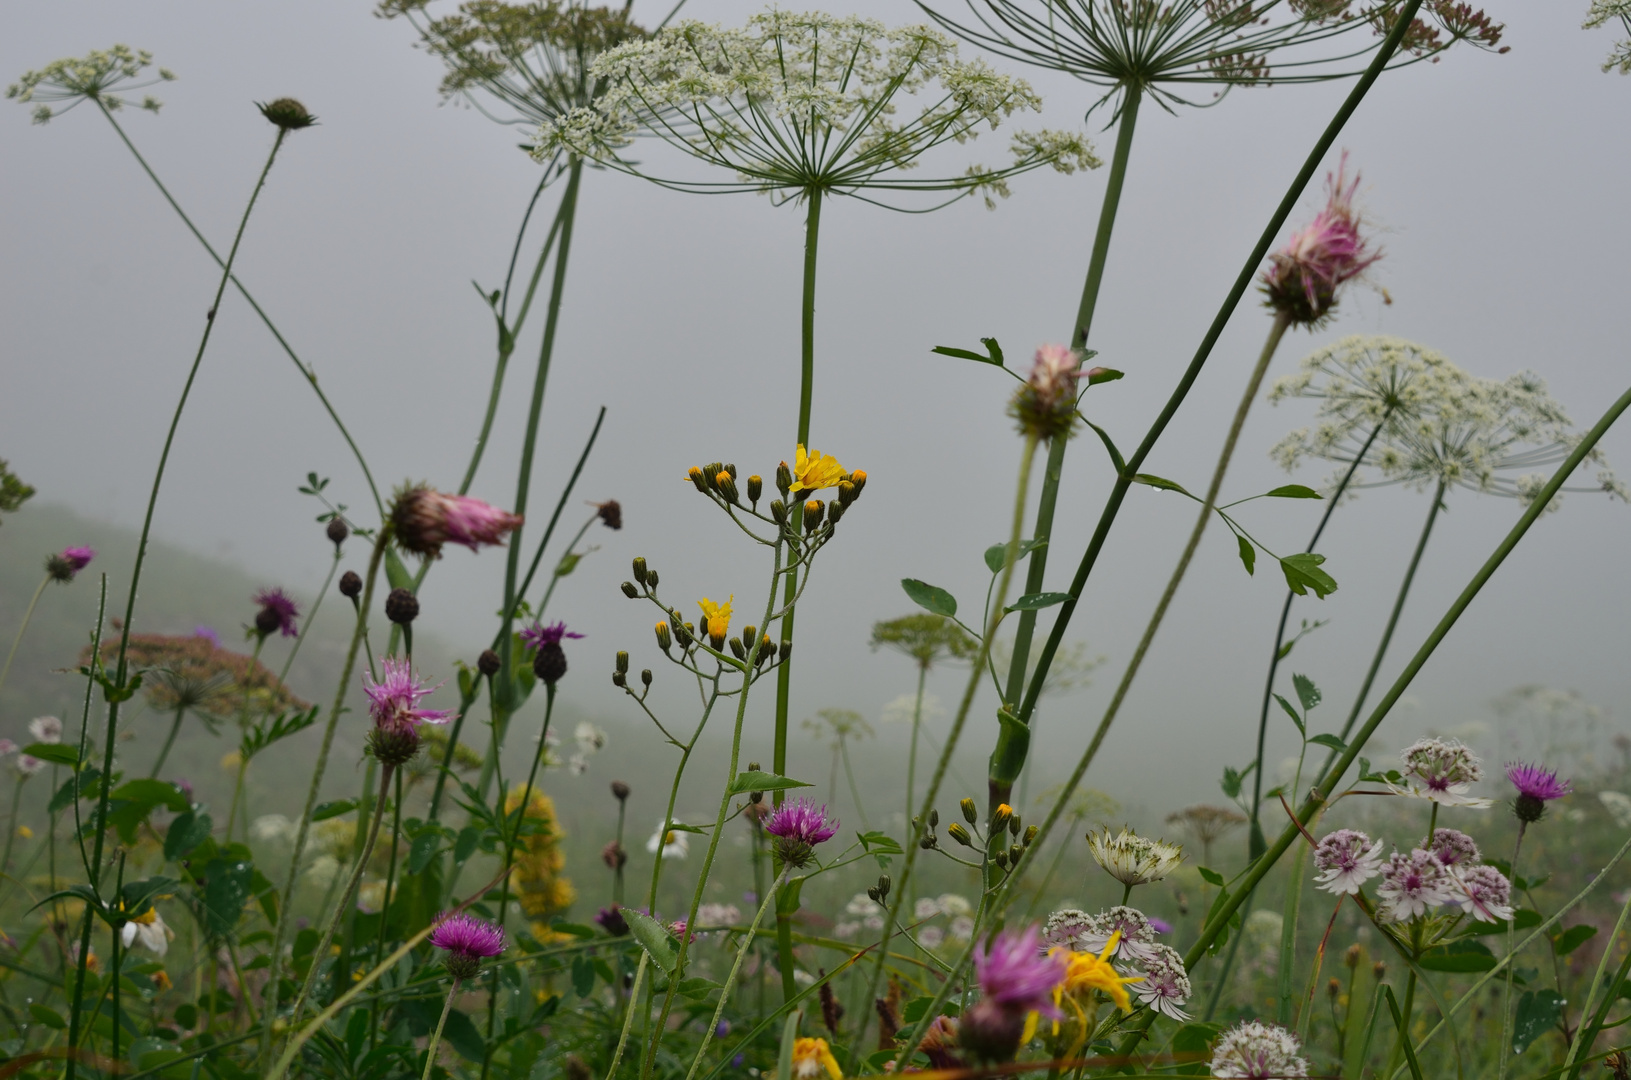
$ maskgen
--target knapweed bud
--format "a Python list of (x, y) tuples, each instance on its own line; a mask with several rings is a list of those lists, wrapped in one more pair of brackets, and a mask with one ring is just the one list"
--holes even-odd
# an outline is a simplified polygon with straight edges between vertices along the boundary
[(1351, 183), (1345, 181), (1345, 155), (1336, 173), (1327, 175), (1327, 204), (1308, 226), (1294, 234), (1286, 246), (1270, 256), (1270, 264), (1260, 277), (1266, 305), (1292, 324), (1311, 326), (1322, 322), (1334, 308), (1340, 288), (1379, 259), (1381, 253), (1370, 249), (1362, 230), (1362, 220), (1351, 203), (1361, 180), (1357, 172)]
[(841, 480), (838, 485), (838, 503), (847, 508), (855, 499), (858, 493), (854, 484), (848, 480)]
[(1038, 826), (1034, 825), (1026, 826), (1022, 839), (1022, 844), (1028, 848), (1033, 844), (1039, 831)]
[(960, 823), (953, 822), (947, 826), (947, 831), (950, 836), (959, 843), (969, 847), (973, 847), (973, 841), (967, 829)]
[(749, 475), (747, 483), (748, 496), (751, 503), (756, 505), (762, 495), (763, 481), (761, 476), (757, 474)]
[(640, 675), (641, 681), (644, 687), (649, 688), (653, 682), (653, 672), (649, 669), (642, 669)]
[(634, 557), (632, 565), (632, 571), (635, 582), (642, 585), (646, 584), (648, 569), (645, 557)]
[(620, 589), (627, 598), (634, 599), (639, 598), (639, 589), (631, 582), (626, 581), (620, 584)]
[(460, 544), (476, 552), (483, 546), (502, 546), (504, 536), (525, 523), (522, 516), (508, 513), (472, 497), (444, 494), (426, 486), (414, 486), (399, 490), (393, 501), (390, 524), (399, 547), (426, 558), (440, 558), (443, 545), (449, 542)]
[(478, 657), (476, 667), (482, 675), (490, 677), (496, 674), (501, 668), (502, 664), (499, 655), (493, 649), (485, 649)]
[(782, 495), (784, 499), (788, 498), (793, 480), (791, 470), (786, 462), (781, 462), (776, 469), (775, 480), (777, 488)]
[(786, 505), (781, 499), (775, 499), (770, 504), (770, 510), (773, 520), (779, 525), (785, 528), (788, 521), (788, 514)]
[(406, 764), (416, 756), (420, 747), (420, 738), (415, 723), (376, 725), (369, 732), (366, 742), (368, 751), (384, 766), (393, 768)]
[(281, 621), (277, 612), (269, 607), (265, 607), (256, 612), (255, 625), (257, 631), (263, 638), (277, 631)]
[(601, 855), (603, 863), (610, 869), (615, 870), (621, 869), (627, 862), (628, 855), (619, 842), (615, 840), (609, 842), (603, 847)]
[(330, 519), (325, 530), (327, 538), (338, 548), (348, 538), (350, 531), (344, 520), (337, 516)]
[(716, 475), (716, 484), (722, 497), (729, 503), (733, 505), (740, 505), (740, 496), (734, 480), (734, 475), (727, 471), (722, 471)]
[(341, 576), (338, 587), (342, 595), (354, 600), (361, 594), (363, 587), (363, 582), (361, 578), (356, 572), (348, 570)]
[(552, 686), (562, 678), (567, 670), (567, 659), (559, 642), (545, 642), (538, 649), (533, 662), (534, 675), (548, 686)]
[(263, 117), (284, 131), (300, 130), (316, 124), (316, 118), (296, 99), (285, 97), (266, 103), (256, 103)]
[(806, 533), (813, 533), (819, 529), (824, 517), (825, 505), (820, 499), (810, 499), (804, 505), (803, 525)]
[(709, 494), (709, 487), (703, 472), (702, 468), (693, 465), (688, 472), (688, 477), (698, 491), (704, 494)]
[(990, 832), (993, 837), (1001, 833), (1006, 827), (1013, 814), (1012, 807), (1004, 803), (998, 806), (991, 816), (989, 823)]
[(394, 588), (387, 596), (384, 607), (386, 616), (391, 622), (401, 625), (411, 624), (419, 615), (419, 603), (414, 593), (405, 588)]
[(618, 651), (615, 660), (616, 670), (621, 673), (625, 673), (628, 671), (629, 659), (629, 654), (625, 651)]
[(611, 782), (610, 786), (611, 792), (620, 802), (626, 800), (629, 796), (631, 792), (630, 786), (625, 782), (618, 780)]
[(959, 804), (962, 815), (967, 822), (971, 825), (976, 824), (978, 820), (978, 814), (977, 807), (973, 799), (969, 797), (961, 799)]

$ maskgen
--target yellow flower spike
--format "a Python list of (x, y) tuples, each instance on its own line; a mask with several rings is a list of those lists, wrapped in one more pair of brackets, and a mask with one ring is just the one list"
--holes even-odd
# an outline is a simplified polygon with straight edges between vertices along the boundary
[(823, 455), (818, 451), (807, 452), (801, 443), (796, 450), (795, 467), (793, 471), (794, 479), (790, 490), (794, 492), (807, 491), (812, 492), (831, 487), (836, 487), (840, 480), (847, 479), (849, 474), (835, 458)]
[(732, 612), (732, 606), (735, 594), (731, 594), (730, 599), (722, 604), (717, 604), (705, 597), (698, 602), (704, 616), (705, 629), (717, 648), (721, 646), (728, 633)]
[(800, 1038), (795, 1041), (792, 1056), (792, 1077), (796, 1080), (816, 1080), (824, 1070), (830, 1080), (842, 1080), (842, 1073), (825, 1038)]

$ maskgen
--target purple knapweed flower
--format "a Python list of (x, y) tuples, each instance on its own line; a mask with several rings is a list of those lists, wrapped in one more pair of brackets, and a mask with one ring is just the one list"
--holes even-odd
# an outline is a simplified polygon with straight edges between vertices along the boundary
[(1009, 413), (1019, 422), (1020, 431), (1044, 439), (1070, 434), (1075, 422), (1079, 380), (1090, 373), (1081, 369), (1081, 354), (1063, 345), (1049, 343), (1037, 348), (1029, 376), (1011, 400)]
[(528, 651), (536, 651), (546, 645), (558, 645), (564, 639), (582, 639), (585, 635), (575, 632), (568, 631), (564, 620), (546, 626), (536, 619), (531, 626), (521, 629), (519, 635)]
[(450, 916), (442, 916), (429, 938), (430, 945), (447, 951), (444, 964), (457, 983), (471, 978), (479, 972), (482, 959), (498, 956), (505, 949), (505, 935), (502, 928), (471, 915), (462, 913)]
[(837, 833), (839, 823), (836, 817), (829, 818), (825, 804), (818, 806), (812, 801), (803, 797), (783, 803), (770, 817), (764, 827), (766, 832), (777, 838), (775, 844), (777, 854), (785, 864), (797, 868), (807, 865), (813, 856), (813, 846), (831, 839)]
[(391, 521), (399, 545), (404, 549), (427, 558), (440, 558), (442, 546), (449, 542), (461, 544), (477, 552), (482, 545), (501, 546), (505, 535), (523, 524), (524, 519), (471, 497), (441, 493), (427, 486), (414, 486), (398, 492), (393, 503)]
[(559, 622), (546, 626), (535, 620), (531, 626), (523, 629), (519, 635), (527, 649), (535, 653), (533, 661), (534, 674), (551, 687), (563, 677), (567, 669), (567, 660), (560, 643), (564, 638), (581, 639), (585, 635), (567, 631), (565, 622)]
[(369, 710), (375, 724), (368, 737), (369, 749), (382, 764), (389, 766), (401, 765), (412, 759), (418, 752), (420, 739), (417, 729), (420, 723), (443, 724), (454, 718), (450, 710), (433, 710), (420, 707), (420, 701), (439, 688), (421, 683), (414, 678), (410, 661), (387, 657), (382, 660), (383, 681), (375, 684), (365, 672), (365, 692), (370, 700)]
[(205, 639), (214, 647), (220, 648), (220, 638), (218, 632), (210, 626), (201, 624), (194, 628), (192, 636)]
[(1270, 256), (1270, 264), (1262, 274), (1262, 287), (1268, 298), (1265, 304), (1295, 324), (1312, 325), (1322, 322), (1334, 307), (1340, 287), (1380, 259), (1381, 253), (1370, 249), (1361, 230), (1361, 220), (1351, 202), (1361, 179), (1357, 172), (1350, 184), (1345, 179), (1346, 153), (1336, 173), (1327, 175), (1327, 204), (1305, 228), (1295, 233), (1284, 248)]
[(1470, 866), (1481, 861), (1481, 853), (1476, 843), (1468, 834), (1452, 829), (1435, 829), (1430, 848), (1442, 866), (1448, 869)]
[(298, 636), (298, 631), (295, 620), (300, 615), (297, 603), (279, 588), (265, 588), (255, 593), (251, 600), (260, 607), (255, 619), (255, 628), (263, 638), (276, 631), (287, 637)]
[(59, 553), (48, 556), (46, 563), (47, 574), (52, 580), (61, 583), (71, 582), (77, 573), (90, 564), (97, 553), (91, 548), (86, 546), (67, 547)]
[(1417, 848), (1404, 855), (1394, 851), (1383, 874), (1383, 882), (1378, 891), (1379, 902), (1378, 917), (1385, 922), (1399, 922), (1425, 914), (1428, 908), (1454, 902), (1459, 892), (1452, 877), (1431, 851)]
[(1453, 875), (1455, 886), (1452, 902), (1460, 905), (1464, 913), (1472, 915), (1476, 920), (1488, 922), (1504, 922), (1512, 918), (1510, 881), (1494, 867), (1481, 864), (1465, 868)]
[(1314, 861), (1318, 874), (1316, 878), (1317, 886), (1338, 895), (1358, 893), (1365, 882), (1381, 872), (1383, 840), (1372, 842), (1368, 835), (1358, 830), (1342, 829), (1325, 835), (1315, 850)]
[(1062, 1016), (1054, 1002), (1054, 991), (1064, 977), (1068, 957), (1064, 950), (1043, 954), (1039, 931), (1034, 925), (1021, 932), (1004, 931), (988, 938), (973, 954), (974, 971), (983, 997), (965, 1013), (959, 1026), (959, 1043), (975, 1058), (989, 1062), (1009, 1061), (1015, 1056), (1032, 1012), (1052, 1019)]
[(595, 917), (594, 921), (613, 936), (626, 936), (630, 931), (628, 923), (618, 907), (612, 906), (600, 909)]
[(1523, 826), (1539, 820), (1543, 816), (1547, 803), (1572, 792), (1572, 782), (1559, 779), (1556, 772), (1538, 764), (1511, 762), (1506, 767), (1506, 774), (1516, 788), (1518, 793), (1513, 805), (1514, 812)]

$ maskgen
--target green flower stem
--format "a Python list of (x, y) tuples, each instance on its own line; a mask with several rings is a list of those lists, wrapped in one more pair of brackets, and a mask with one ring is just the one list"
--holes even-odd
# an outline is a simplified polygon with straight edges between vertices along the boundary
[(1292, 1010), (1297, 928), (1309, 845), (1299, 845), (1293, 860), (1284, 905), (1277, 974), (1278, 988), (1278, 1002), (1277, 1023), (1286, 1028), (1292, 1027)]
[[(82, 708), (81, 728), (77, 745), (81, 761), (87, 757), (90, 749), (89, 730), (91, 706), (98, 683), (95, 674), (102, 661), (101, 643), (107, 605), (107, 576), (104, 572), (99, 578), (99, 600), (97, 617), (93, 627), (89, 668)], [(70, 1004), (70, 1025), (67, 1045), (72, 1049), (78, 1046), (84, 986), (87, 969), (92, 916), (89, 905), (84, 905), (78, 934), (80, 946)], [(89, 860), (84, 850), (83, 830), (79, 810), (80, 800), (76, 797), (72, 802), (75, 825), (73, 835), (79, 847), (82, 861), (89, 872)], [(73, 772), (76, 796), (81, 794), (83, 770), (77, 769)], [(69, 1056), (65, 1076), (71, 1080), (76, 1071), (76, 1058)], [(53, 891), (57, 883), (53, 874)]]
[[(943, 746), (918, 815), (927, 822), (988, 666), (992, 642), (1005, 612), (1023, 531), (1030, 479), (1038, 440), (1034, 433), (1026, 434), (1021, 458), (1005, 560), (987, 620), (953, 724)], [(888, 959), (890, 939), (901, 918), (901, 911), (911, 891), (909, 885), (920, 847), (916, 841), (906, 844), (906, 853), (898, 879), (894, 883), (876, 958), (863, 1001), (869, 1007), (877, 995)], [(906, 1046), (915, 1049), (952, 987), (951, 979), (942, 983), (936, 1005), (923, 1015)], [(865, 1046), (865, 1037), (874, 1009), (865, 1007), (852, 1045)], [(905, 1049), (895, 1068), (902, 1068), (911, 1051)], [(985, 893), (982, 889), (981, 910), (985, 910)], [(964, 971), (962, 961), (953, 967)], [(968, 948), (973, 949), (974, 934)]]
[(452, 983), (437, 1025), (427, 1045), (425, 1066), (421, 1080), (431, 1080), (437, 1049), (454, 999), (460, 988), (460, 981), (456, 977)]
[[(1088, 341), (1121, 198), (1142, 95), (1139, 85), (1125, 86), (1115, 146), (1083, 290), (1069, 340), (1071, 348), (1084, 349)], [(1044, 542), (1050, 537), (1068, 440), (1062, 437), (1051, 440), (1040, 492), (1033, 537), (1038, 543), (1029, 555), (1024, 595), (1043, 591), (1049, 549)], [(1038, 611), (1022, 611), (1017, 624), (1004, 701), (1012, 707), (1021, 702)], [(1020, 713), (1020, 722), (1029, 724), (1033, 709)]]
[(7, 656), (4, 666), (0, 668), (0, 687), (3, 687), (12, 665), (21, 642), (40, 598), (52, 578), (48, 573), (42, 579), (32, 596)]
[(1390, 1051), (1383, 1073), (1385, 1075), (1393, 1073), (1403, 1059), (1406, 1043), (1408, 1039), (1417, 983), (1416, 971), (1413, 966), (1407, 974), (1405, 991), (1400, 1013), (1400, 1022), (1397, 1026), (1394, 1043)]
[[(626, 851), (624, 847), (626, 816), (626, 799), (619, 799), (618, 822), (615, 836), (616, 850), (621, 854), (614, 869), (614, 879), (612, 897), (612, 903), (615, 908), (623, 905), (625, 880), (624, 865), (626, 858)], [(757, 860), (754, 868), (757, 875)]]
[[(235, 781), (223, 843), (230, 845), (240, 804), (248, 762), (248, 758), (240, 758), (237, 767)], [(253, 676), (267, 635), (258, 633), (247, 670), (250, 676)], [(250, 694), (245, 686), (243, 704), (238, 722), (241, 731), (247, 730), (250, 705)]]
[[(375, 964), (380, 963), (385, 953), (391, 904), (396, 876), (401, 829), (401, 812), (403, 797), (402, 771), (398, 769), (395, 776), (392, 810), (392, 832), (389, 852), (388, 871), (381, 903), (380, 922), (373, 958)], [(376, 1037), (379, 1030), (378, 1017), (378, 1002), (372, 1007), (372, 1021), (370, 1025), (370, 1050), (376, 1045)]]
[(919, 667), (919, 675), (914, 702), (914, 707), (907, 772), (907, 794), (905, 812), (905, 831), (909, 843), (916, 841), (917, 837), (912, 827), (913, 808), (917, 805), (915, 798), (915, 776), (918, 745), (928, 665), (920, 662)]
[[(1508, 977), (1503, 988), (1497, 1080), (1506, 1080), (1512, 1030), (1512, 979)], [(1520, 820), (1518, 832), (1508, 870), (1511, 881), (1516, 882), (1519, 857), (1528, 822)], [(1515, 942), (1515, 917), (1508, 921), (1506, 936), (1506, 957), (1509, 964), (1513, 963)], [(1610, 943), (1617, 939), (1619, 928), (1617, 924), (1614, 938), (1610, 938)], [(1592, 995), (1588, 995), (1585, 1003), (1588, 1008)], [(1605, 948), (1604, 955), (1605, 963), (1610, 950)], [(1572, 1057), (1573, 1046), (1565, 1062)], [(1620, 920), (1624, 920), (1624, 910)]]
[[(583, 165), (582, 160), (574, 160), (570, 168), (568, 184), (562, 198), (560, 213), (562, 221), (546, 319), (519, 466), (517, 493), (512, 513), (524, 516), (529, 493), (543, 402), (562, 303)], [(508, 717), (514, 708), (514, 651), (511, 631), (518, 597), (517, 585), (522, 527), (518, 527), (510, 537), (506, 571), (502, 625), (497, 650), (501, 659), (501, 668), (494, 685), (495, 720), (497, 743), (501, 749)], [(477, 786), (484, 798), (491, 782), (496, 764), (491, 755), (483, 765)]]
[[(381, 518), (385, 518), (385, 508), (365, 459), (348, 430), (318, 384), (316, 373), (301, 360), (266, 313), (238, 279), (228, 271), (231, 283), (249, 304), (311, 387), (351, 450), (363, 473)], [(124, 144), (172, 208), (214, 261), (226, 271), (227, 266), (180, 206), (137, 149), (108, 109), (98, 99), (97, 104)]]
[(280, 669), (274, 689), (274, 694), (284, 686), (295, 659), (303, 644), (328, 593), (342, 556), (338, 546), (326, 576), (306, 617), (294, 644)]
[(774, 882), (770, 891), (763, 899), (750, 926), (739, 947), (731, 970), (720, 991), (719, 1000), (712, 1018), (703, 1033), (702, 1040), (689, 1071), (685, 1080), (695, 1080), (714, 1034), (717, 1030), (731, 991), (737, 980), (747, 954), (753, 946), (757, 932), (765, 914), (775, 902), (782, 886), (786, 884), (793, 868), (788, 864)]
[(617, 1072), (628, 1042), (636, 1009), (636, 1004), (640, 999), (643, 978), (650, 957), (642, 949), (629, 994), (629, 1004), (626, 1010), (623, 1025), (612, 1061), (605, 1080), (615, 1080)]
[[(1253, 766), (1255, 779), (1249, 836), (1250, 854), (1255, 858), (1266, 846), (1260, 826), (1261, 783), (1268, 719), (1273, 698), (1273, 690), (1290, 612), (1296, 593), (1288, 588), (1278, 625), (1261, 706), (1256, 755)], [(1390, 419), (1393, 408), (1390, 404), (1380, 421), (1367, 438), (1335, 489), (1326, 500), (1326, 505), (1305, 553), (1313, 552), (1334, 511), (1373, 443)]]
[(178, 705), (174, 719), (158, 756), (150, 772), (149, 779), (156, 779), (161, 771), (176, 740), (183, 721), (186, 706), (185, 703)]
[[(538, 607), (534, 613), (535, 617), (541, 620), (545, 613), (556, 586), (562, 575), (558, 571), (551, 574), (550, 581), (547, 587)], [(566, 548), (563, 559), (570, 555), (590, 527), (599, 517), (598, 509), (580, 528)], [(518, 598), (524, 596), (524, 589), (518, 594)]]
[[(17, 824), (22, 790), (27, 776), (20, 773), (14, 777), (13, 793), (8, 821), (8, 831), (3, 854), (0, 854), (0, 875), (4, 875), (9, 870), (14, 841), (17, 831)], [(55, 890), (54, 880), (51, 887)]]
[[(1606, 946), (1588, 992), (1583, 1000), (1582, 1021), (1575, 1033), (1564, 1063), (1571, 1067), (1567, 1080), (1577, 1080), (1612, 1005), (1619, 998), (1618, 989), (1631, 971), (1631, 952), (1622, 961), (1601, 1002), (1595, 1015), (1586, 1021), (1592, 1002), (1602, 986), (1612, 947), (1618, 941), (1631, 913), (1631, 897), (1624, 905)], [(1505, 1049), (1510, 1046), (1510, 1036), (1503, 1027), (1503, 1063), (1505, 1059)], [(1509, 925), (1509, 958), (1511, 954), (1511, 929)], [(1513, 868), (1515, 873), (1516, 862), (1514, 858)]]

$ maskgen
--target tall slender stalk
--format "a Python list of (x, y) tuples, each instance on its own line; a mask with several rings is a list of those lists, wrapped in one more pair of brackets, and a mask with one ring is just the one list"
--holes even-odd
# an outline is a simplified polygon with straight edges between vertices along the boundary
[(737, 980), (747, 954), (753, 946), (759, 926), (767, 910), (774, 904), (782, 886), (786, 883), (793, 867), (788, 864), (774, 882), (770, 891), (763, 899), (748, 930), (744, 935), (730, 972), (721, 988), (718, 1002), (711, 1020), (704, 1030), (701, 1042), (685, 1080), (693, 1080), (701, 1066), (712, 1039), (718, 1028), (731, 991)]
[[(1506, 1080), (1512, 1030), (1511, 1022), (1512, 978), (1508, 977), (1503, 988), (1497, 1080)], [(1528, 822), (1520, 820), (1511, 860), (1508, 865), (1508, 872), (1514, 888), (1517, 876), (1518, 861)], [(1515, 915), (1508, 923), (1506, 936), (1506, 960), (1510, 966), (1514, 961), (1516, 921)], [(1604, 949), (1603, 962), (1606, 963), (1619, 929), (1617, 925), (1609, 947)], [(1626, 909), (1622, 909), (1621, 922), (1625, 920), (1625, 910), (1631, 910), (1631, 899)], [(1587, 1009), (1590, 1005), (1591, 995), (1587, 996), (1584, 1004)], [(1586, 1026), (1582, 1023), (1580, 1031)]]
[(460, 979), (454, 978), (437, 1024), (427, 1045), (425, 1066), (421, 1080), (431, 1080), (438, 1046), (454, 999), (460, 988)]
[(0, 688), (3, 688), (19, 647), (39, 600), (45, 589), (52, 579), (48, 573), (42, 579), (33, 594), (24, 614), (16, 635), (8, 652), (4, 666), (0, 668)]
[(920, 661), (918, 681), (915, 696), (907, 771), (905, 823), (903, 830), (909, 844), (915, 842), (917, 837), (912, 828), (913, 809), (916, 805), (915, 796), (915, 778), (917, 753), (928, 665)]

